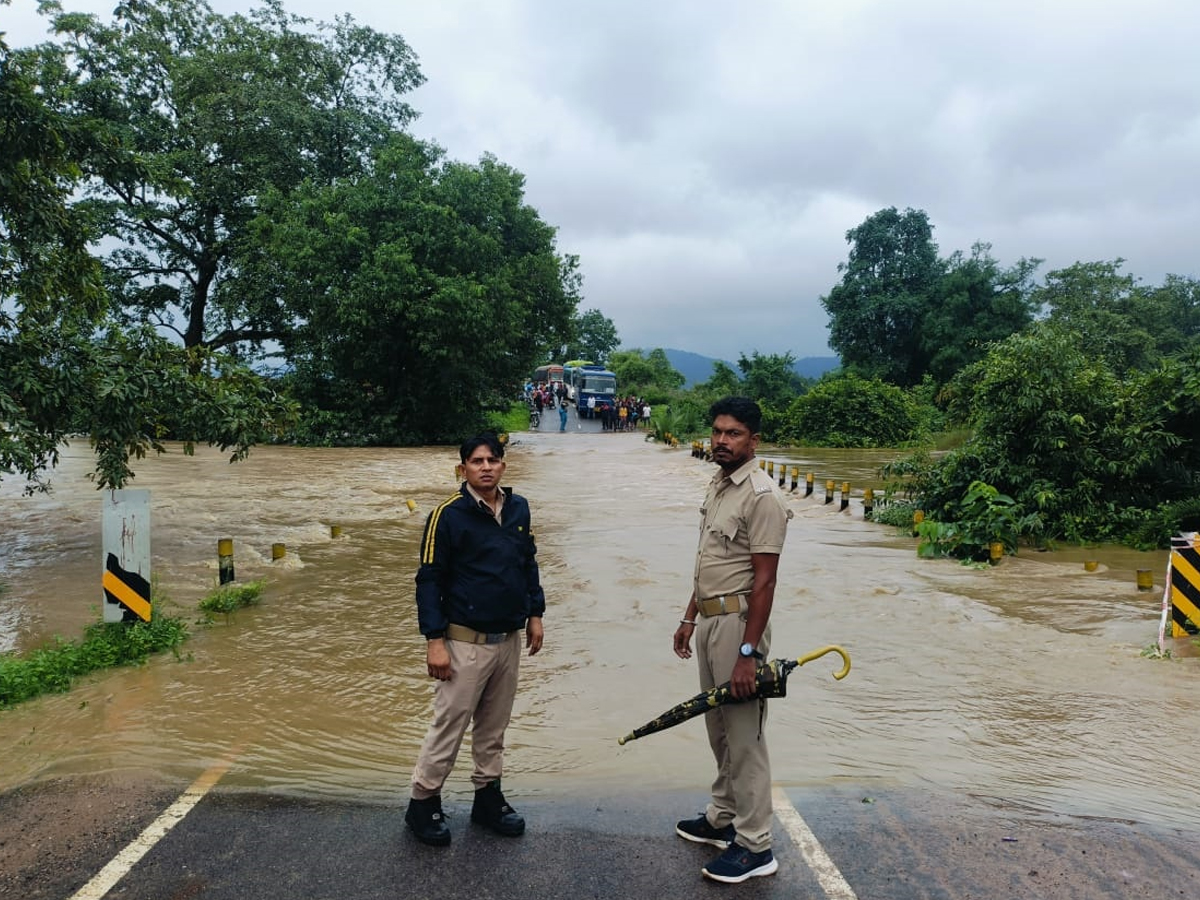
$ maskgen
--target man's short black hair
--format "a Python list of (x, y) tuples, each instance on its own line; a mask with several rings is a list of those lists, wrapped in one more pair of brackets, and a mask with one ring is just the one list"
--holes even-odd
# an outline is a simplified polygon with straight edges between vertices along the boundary
[(758, 404), (748, 397), (734, 396), (726, 396), (713, 403), (709, 410), (710, 425), (718, 416), (727, 415), (732, 417), (747, 427), (751, 434), (757, 434), (761, 432), (762, 418), (762, 413)]
[(496, 458), (503, 459), (504, 455), (504, 446), (495, 432), (486, 432), (474, 436), (464, 441), (460, 448), (460, 462), (465, 463), (477, 448), (486, 445)]

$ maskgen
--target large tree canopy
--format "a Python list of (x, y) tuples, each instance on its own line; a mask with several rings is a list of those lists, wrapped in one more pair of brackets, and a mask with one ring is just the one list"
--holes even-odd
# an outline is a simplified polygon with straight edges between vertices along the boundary
[(597, 309), (590, 309), (574, 318), (572, 327), (573, 337), (558, 356), (564, 360), (582, 359), (589, 360), (599, 365), (606, 365), (610, 355), (619, 345), (620, 341), (614, 323)]
[(173, 345), (149, 330), (122, 331), (104, 316), (105, 300), (98, 262), (88, 254), (87, 244), (97, 236), (88, 218), (69, 204), (82, 173), (79, 161), (95, 151), (95, 135), (55, 109), (37, 77), (44, 57), (10, 50), (0, 40), (0, 116), (6, 125), (0, 133), (0, 475), (19, 474), (33, 487), (46, 486), (41, 474), (53, 464), (68, 433), (85, 432), (97, 452), (97, 487), (119, 488), (134, 476), (128, 461), (162, 445), (163, 436), (217, 444), (241, 458), (253, 443), (264, 440), (291, 411), (265, 383), (227, 358)]
[(321, 183), (360, 172), (373, 149), (414, 114), (401, 97), (422, 81), (413, 53), (401, 37), (378, 34), (345, 16), (327, 26), (286, 14), (279, 0), (269, 0), (246, 15), (219, 16), (202, 0), (127, 0), (117, 5), (110, 23), (49, 4), (62, 43), (42, 46), (42, 83), (53, 87), (65, 115), (95, 135), (96, 151), (88, 157), (86, 187), (102, 232), (120, 245), (107, 255), (112, 296), (128, 320), (173, 330), (186, 347), (233, 348), (242, 354), (281, 334), (288, 317), (287, 301), (259, 271), (257, 248), (247, 232), (263, 195), (288, 191), (304, 181)]
[(843, 278), (821, 301), (830, 317), (830, 346), (841, 355), (842, 364), (870, 376), (904, 386), (918, 384), (928, 365), (922, 349), (922, 323), (943, 270), (926, 212), (907, 208), (902, 214), (893, 207), (879, 211), (845, 234), (851, 246), (847, 263), (838, 264)]
[(293, 197), (278, 197), (278, 208), (270, 203), (256, 225), (273, 264), (273, 277), (293, 300), (301, 321), (284, 343), (296, 394), (313, 412), (309, 438), (327, 441), (402, 443), (453, 439), (479, 425), (481, 410), (503, 408), (533, 366), (566, 341), (578, 301), (577, 261), (555, 251), (554, 232), (523, 199), (524, 176), (488, 156), (476, 165), (442, 161), (437, 149), (398, 133), (363, 174), (328, 185), (308, 184)]

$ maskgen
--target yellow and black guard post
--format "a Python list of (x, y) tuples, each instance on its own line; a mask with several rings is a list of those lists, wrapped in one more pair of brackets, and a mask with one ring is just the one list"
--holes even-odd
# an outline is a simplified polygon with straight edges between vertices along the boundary
[(108, 602), (121, 605), (122, 611), (122, 621), (138, 619), (149, 622), (151, 618), (151, 590), (149, 582), (137, 572), (130, 572), (122, 569), (115, 554), (107, 554), (106, 567), (102, 578), (105, 597)]
[(1193, 535), (1183, 535), (1172, 538), (1170, 577), (1172, 636), (1176, 638), (1196, 633), (1200, 623), (1200, 538)]

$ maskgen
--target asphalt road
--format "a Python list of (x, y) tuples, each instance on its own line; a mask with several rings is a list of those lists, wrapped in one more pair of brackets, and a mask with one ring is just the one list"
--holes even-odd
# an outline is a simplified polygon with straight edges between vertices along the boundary
[(470, 823), (468, 801), (446, 804), (453, 840), (448, 849), (421, 846), (403, 829), (403, 797), (394, 806), (333, 802), (224, 790), (218, 780), (212, 790), (197, 789), (186, 802), (193, 806), (180, 816), (177, 788), (135, 782), (119, 787), (78, 782), (56, 782), (0, 795), (0, 896), (29, 900), (112, 897), (124, 900), (354, 898), (434, 897), (444, 900), (491, 898), (694, 898), (698, 895), (889, 900), (992, 898), (1158, 898), (1200, 897), (1198, 836), (1110, 819), (1069, 818), (1009, 805), (1003, 798), (879, 792), (869, 794), (852, 786), (777, 789), (774, 837), (779, 873), (736, 886), (703, 880), (699, 869), (716, 851), (677, 838), (673, 822), (698, 812), (704, 794), (657, 793), (647, 785), (613, 785), (607, 796), (521, 796), (518, 788), (505, 791), (530, 824), (522, 838), (500, 838)]

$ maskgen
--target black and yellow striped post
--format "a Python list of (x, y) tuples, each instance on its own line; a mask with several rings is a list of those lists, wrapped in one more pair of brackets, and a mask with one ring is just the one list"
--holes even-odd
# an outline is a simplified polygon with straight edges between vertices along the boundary
[(271, 552), (272, 561), (278, 561), (286, 557), (286, 544), (281, 542), (272, 543)]
[(863, 496), (863, 513), (864, 519), (870, 520), (873, 514), (874, 498), (874, 493), (872, 488), (865, 488)]
[(774, 461), (766, 461), (766, 471), (769, 477), (774, 477)]
[(222, 585), (233, 582), (235, 578), (235, 573), (232, 538), (223, 538), (218, 540), (218, 553), (219, 583)]
[(787, 476), (787, 468), (786, 464), (781, 462), (779, 466), (778, 477), (778, 485), (781, 489), (785, 487)]
[(843, 482), (841, 488), (840, 510), (844, 511), (848, 509), (850, 501), (850, 482)]
[(827, 480), (825, 488), (825, 504), (833, 503), (835, 487), (835, 482), (832, 480)]
[(1200, 536), (1189, 536), (1181, 535), (1172, 539), (1172, 548), (1170, 556), (1170, 592), (1172, 637), (1181, 637), (1195, 633), (1200, 625)]
[(102, 580), (103, 602), (102, 615), (104, 623), (139, 620), (150, 622), (152, 614), (150, 578), (151, 573), (150, 534), (150, 492), (146, 490), (113, 490), (105, 494), (102, 513)]
[(805, 497), (811, 496), (814, 491), (814, 473), (808, 472), (806, 475), (806, 482)]
[(790, 468), (790, 489), (793, 493), (797, 489), (799, 473), (798, 467), (794, 466)]

